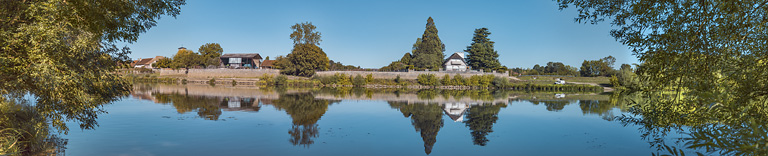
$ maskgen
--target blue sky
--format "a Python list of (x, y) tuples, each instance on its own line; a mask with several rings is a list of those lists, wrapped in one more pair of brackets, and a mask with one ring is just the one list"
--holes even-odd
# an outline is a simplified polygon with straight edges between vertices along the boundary
[(623, 63), (639, 63), (628, 48), (609, 35), (611, 28), (607, 22), (596, 25), (574, 23), (573, 18), (578, 15), (574, 8), (559, 11), (556, 2), (547, 0), (505, 0), (501, 1), (433, 0), (416, 1), (402, 0), (372, 1), (332, 0), (326, 1), (280, 0), (236, 1), (188, 0), (177, 18), (164, 17), (159, 20), (158, 25), (140, 36), (137, 42), (126, 44), (134, 52), (130, 55), (133, 59), (159, 56), (171, 56), (175, 54), (178, 47), (183, 46), (196, 52), (199, 47), (206, 43), (220, 43), (225, 53), (256, 53), (273, 58), (279, 55), (286, 55), (292, 50), (292, 41), (289, 37), (291, 31), (290, 26), (302, 22), (312, 22), (322, 34), (321, 46), (331, 60), (367, 68), (379, 68), (399, 59), (406, 52), (410, 52), (413, 43), (423, 34), (427, 18), (431, 16), (435, 21), (441, 40), (446, 46), (446, 57), (455, 52), (461, 52), (470, 44), (474, 29), (485, 27), (493, 33), (488, 37), (495, 42), (495, 50), (499, 52), (501, 64), (511, 68), (517, 67), (530, 68), (537, 64), (544, 65), (548, 62), (562, 62), (567, 65), (580, 67), (583, 60), (594, 60), (610, 55), (617, 58), (616, 67)]

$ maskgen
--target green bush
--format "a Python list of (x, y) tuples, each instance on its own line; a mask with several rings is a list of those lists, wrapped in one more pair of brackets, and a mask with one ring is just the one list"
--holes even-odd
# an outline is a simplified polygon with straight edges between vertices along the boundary
[(332, 76), (332, 77), (335, 83), (335, 84), (340, 85), (352, 85), (351, 80), (352, 79), (345, 74), (341, 73), (337, 73)]
[(182, 79), (181, 82), (183, 84), (187, 84), (188, 82), (188, 80), (186, 79)]
[(437, 86), (439, 82), (435, 76), (436, 75), (430, 74), (419, 74), (417, 78), (417, 82), (421, 85), (430, 86)]
[(398, 82), (398, 84), (402, 82), (400, 75), (397, 75), (395, 79), (394, 80), (397, 84)]
[(465, 85), (470, 86), (479, 86), (480, 82), (481, 76), (477, 75), (473, 75), (467, 79), (466, 78)]
[(481, 87), (491, 87), (492, 83), (492, 80), (493, 82), (495, 76), (491, 75), (482, 75), (484, 76), (480, 76), (479, 85)]
[(500, 77), (496, 77), (494, 78), (492, 83), (494, 87), (499, 88), (506, 88), (508, 85), (509, 84), (509, 80), (506, 78)]
[(283, 75), (279, 75), (275, 77), (273, 81), (275, 82), (273, 82), (275, 86), (279, 86), (286, 85), (287, 83), (287, 76)]
[(370, 83), (374, 81), (374, 78), (372, 74), (368, 74), (366, 77), (365, 81), (367, 82), (365, 83)]
[(452, 81), (451, 83), (451, 79), (450, 75), (446, 74), (442, 77), (441, 82), (441, 84), (444, 85), (453, 85)]
[(356, 75), (353, 79), (352, 83), (353, 83), (354, 86), (358, 87), (362, 86), (366, 84), (366, 79), (364, 78), (360, 75)]
[(263, 81), (266, 84), (272, 84), (272, 80), (273, 76), (269, 74), (263, 74), (259, 79)]
[(233, 85), (231, 86), (236, 86), (237, 84), (238, 83), (234, 80), (232, 80), (231, 84)]
[(216, 82), (215, 78), (211, 78), (213, 79), (210, 79), (208, 83), (210, 84), (208, 85), (215, 86), (215, 82)]
[(465, 85), (465, 81), (467, 81), (460, 75), (458, 74), (454, 76), (452, 80), (451, 80), (453, 85), (456, 85), (461, 86)]

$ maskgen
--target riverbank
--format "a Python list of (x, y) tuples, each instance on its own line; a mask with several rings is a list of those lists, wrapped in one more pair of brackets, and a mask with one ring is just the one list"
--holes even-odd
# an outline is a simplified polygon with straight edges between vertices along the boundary
[[(406, 89), (435, 89), (458, 90), (489, 89), (521, 90), (538, 91), (558, 91), (581, 92), (595, 92), (612, 91), (612, 88), (607, 89), (596, 84), (578, 84), (574, 83), (562, 85), (558, 85), (551, 83), (545, 83), (540, 79), (535, 81), (529, 80), (511, 79), (503, 77), (496, 77), (491, 75), (483, 76), (472, 76), (465, 78), (459, 75), (455, 75), (452, 79), (447, 73), (441, 80), (434, 75), (429, 76), (432, 82), (419, 81), (418, 79), (408, 79), (397, 77), (393, 79), (388, 79), (376, 78), (371, 74), (363, 76), (357, 75), (336, 74), (331, 76), (316, 76), (311, 78), (280, 75), (275, 76), (268, 74), (263, 75), (260, 77), (251, 77), (213, 78), (187, 77), (179, 75), (173, 76), (162, 76), (156, 73), (147, 73), (141, 74), (127, 73), (123, 76), (130, 81), (134, 82), (149, 83), (195, 84), (238, 86), (262, 87), (278, 85), (282, 85), (296, 87), (330, 87), (334, 88), (341, 87), (385, 88)], [(422, 77), (428, 77), (423, 74)]]

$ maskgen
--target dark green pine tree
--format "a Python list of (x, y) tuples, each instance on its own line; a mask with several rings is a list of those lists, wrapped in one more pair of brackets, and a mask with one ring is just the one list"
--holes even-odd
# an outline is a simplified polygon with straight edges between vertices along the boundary
[(464, 51), (468, 53), (467, 60), (469, 66), (476, 70), (482, 69), (485, 71), (489, 71), (497, 69), (501, 67), (501, 65), (498, 59), (499, 56), (497, 51), (494, 50), (493, 42), (487, 37), (491, 34), (487, 28), (481, 28), (475, 30), (471, 45), (467, 47)]
[(473, 141), (475, 145), (485, 146), (489, 140), (485, 137), (490, 133), (493, 132), (492, 127), (496, 122), (498, 118), (498, 114), (501, 108), (507, 106), (504, 104), (499, 104), (493, 105), (487, 104), (489, 105), (474, 106), (469, 109), (467, 115), (467, 120), (463, 122), (470, 128)]
[(413, 52), (413, 59), (411, 63), (418, 69), (428, 69), (435, 70), (439, 69), (442, 65), (444, 57), (445, 45), (441, 41), (438, 35), (438, 31), (431, 17), (429, 17), (427, 22), (425, 31), (421, 39), (416, 48)]

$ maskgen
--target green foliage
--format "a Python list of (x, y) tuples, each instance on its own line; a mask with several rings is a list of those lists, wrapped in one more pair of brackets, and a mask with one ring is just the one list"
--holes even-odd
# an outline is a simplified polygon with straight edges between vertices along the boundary
[(352, 83), (353, 85), (357, 87), (359, 87), (363, 86), (367, 84), (365, 77), (364, 79), (361, 75), (357, 75), (353, 78)]
[(180, 68), (176, 66), (173, 61), (172, 58), (165, 58), (165, 57), (160, 59), (152, 65), (154, 66), (152, 67), (163, 68), (175, 68), (173, 69)]
[(311, 139), (318, 137), (319, 133), (319, 129), (317, 123), (327, 110), (330, 103), (328, 100), (317, 100), (312, 93), (301, 93), (299, 94), (282, 94), (278, 99), (273, 101), (275, 107), (279, 110), (285, 110), (286, 113), (291, 116), (293, 126), (288, 132), (291, 136), (290, 142), (294, 145), (298, 145), (309, 146), (315, 142)]
[(401, 59), (399, 61), (404, 64), (408, 65), (412, 65), (411, 62), (413, 56), (409, 53), (405, 53), (403, 57), (401, 57)]
[(450, 84), (454, 85), (461, 86), (465, 85), (466, 80), (460, 75), (459, 74), (455, 75), (451, 81), (453, 82)]
[(186, 79), (182, 79), (181, 82), (182, 84), (186, 85), (188, 82), (188, 80)]
[(494, 81), (494, 76), (492, 75), (483, 75), (481, 76), (480, 77), (478, 83), (479, 83), (479, 87), (491, 87), (492, 83), (493, 79)]
[(207, 43), (199, 47), (198, 52), (203, 62), (201, 63), (205, 66), (209, 66), (214, 65), (212, 66), (217, 66), (220, 64), (219, 59), (223, 52), (223, 48), (217, 43)]
[(445, 74), (440, 81), (442, 85), (453, 85), (453, 82), (452, 84), (450, 75), (446, 74)]
[(596, 76), (609, 76), (614, 74), (615, 72), (613, 68), (611, 67), (613, 63), (616, 59), (611, 56), (598, 60), (584, 60), (580, 69), (580, 72), (581, 76), (591, 77)]
[(173, 57), (174, 64), (170, 67), (189, 68), (196, 66), (204, 65), (205, 59), (201, 56), (194, 52), (190, 50), (183, 49), (179, 49), (178, 51)]
[(509, 85), (509, 80), (507, 78), (501, 77), (494, 77), (492, 83), (493, 86), (497, 88), (504, 88)]
[(424, 69), (437, 70), (442, 67), (444, 57), (445, 45), (443, 44), (438, 36), (438, 31), (432, 18), (430, 16), (427, 21), (426, 28), (422, 37), (418, 39), (413, 52), (413, 59), (409, 62), (413, 65), (419, 70)]
[(482, 80), (481, 76), (477, 75), (473, 75), (471, 76), (467, 79), (466, 80), (464, 84), (468, 86), (479, 86), (480, 84), (481, 78)]
[(315, 70), (328, 70), (330, 60), (329, 59), (324, 51), (318, 46), (322, 40), (320, 39), (321, 33), (315, 31), (316, 27), (310, 22), (303, 23), (298, 23), (292, 26), (293, 32), (290, 36), (293, 41), (294, 39), (294, 47), (291, 53), (284, 59), (278, 57), (276, 65), (281, 71), (282, 74), (309, 77), (315, 74)]
[(325, 53), (321, 48), (316, 45), (312, 44), (298, 44), (300, 45), (295, 45), (293, 51), (286, 57), (287, 61), (285, 65), (281, 64), (281, 74), (309, 77), (315, 74), (315, 70), (327, 70), (329, 65), (329, 60)]
[(393, 80), (397, 83), (401, 83), (402, 81), (400, 75), (397, 75), (395, 79)]
[(435, 76), (436, 75), (430, 74), (419, 74), (417, 77), (417, 81), (420, 85), (431, 86), (436, 86), (440, 84)]
[(374, 81), (374, 78), (372, 74), (367, 74), (366, 77), (366, 83), (370, 83)]
[(340, 85), (352, 85), (351, 79), (345, 74), (341, 73), (337, 73), (333, 75), (333, 79), (335, 83), (335, 84)]
[(274, 78), (273, 83), (276, 86), (282, 86), (287, 84), (287, 80), (288, 80), (287, 76), (283, 75), (279, 75)]
[(345, 65), (340, 62), (334, 62), (333, 60), (329, 60), (330, 63), (329, 64), (328, 70), (332, 71), (336, 71), (343, 70), (341, 71), (347, 70), (351, 70), (362, 69), (358, 66), (349, 65)]
[(11, 103), (16, 98), (10, 98), (10, 94), (25, 94), (33, 100), (34, 112), (50, 121), (40, 123), (48, 123), (61, 132), (69, 131), (64, 121), (72, 121), (80, 124), (81, 129), (90, 129), (95, 127), (98, 115), (104, 112), (102, 108), (103, 104), (112, 102), (127, 94), (130, 89), (130, 83), (121, 78), (115, 71), (118, 62), (127, 62), (130, 51), (128, 47), (119, 48), (117, 44), (134, 43), (140, 34), (155, 26), (158, 18), (165, 16), (175, 17), (180, 11), (180, 6), (186, 3), (182, 0), (148, 0), (139, 2), (133, 1), (109, 0), (98, 1), (82, 0), (52, 1), (29, 1), (5, 0), (0, 3), (0, 52), (0, 105)]
[(236, 80), (232, 80), (231, 83), (232, 86), (236, 86), (237, 85), (237, 81)]
[(264, 74), (260, 77), (258, 78), (266, 84), (273, 84), (273, 76), (270, 74)]
[(611, 85), (614, 87), (619, 87), (622, 85), (619, 83), (619, 79), (615, 76), (617, 75), (612, 75), (609, 80)]
[(499, 55), (497, 51), (494, 50), (494, 42), (487, 37), (491, 34), (487, 28), (478, 28), (480, 29), (475, 29), (473, 37), (472, 42), (467, 48), (467, 49), (463, 51), (468, 53), (466, 60), (467, 60), (469, 66), (477, 70), (481, 69), (485, 71), (490, 71), (494, 70), (501, 69), (501, 65), (498, 59)]

